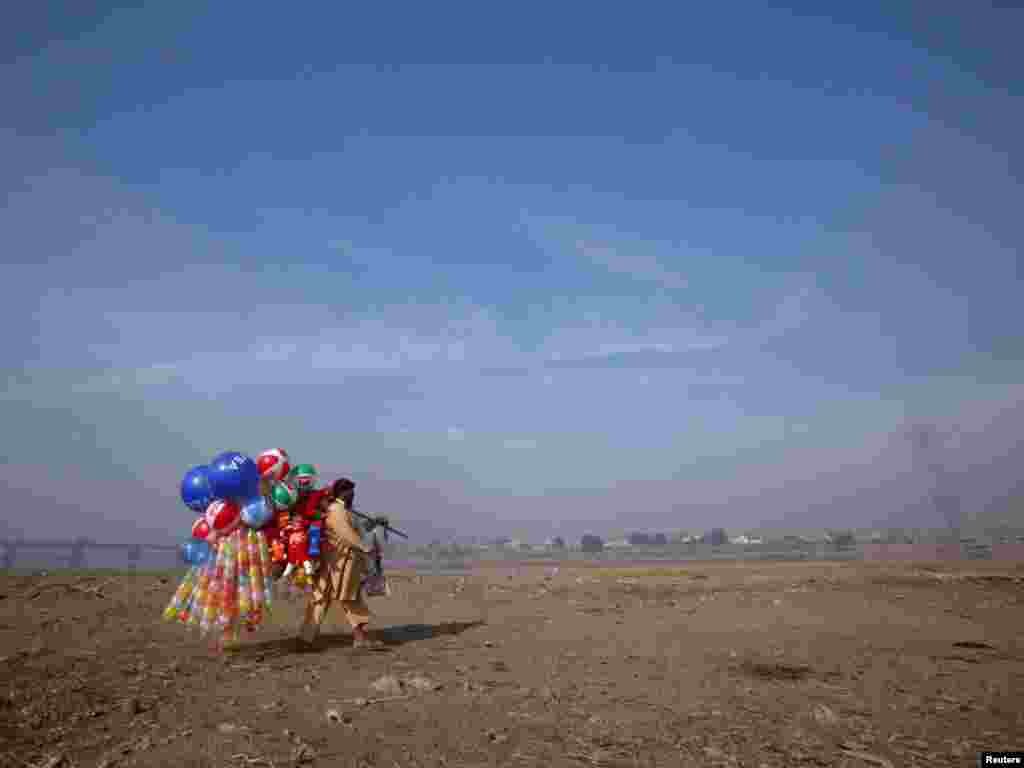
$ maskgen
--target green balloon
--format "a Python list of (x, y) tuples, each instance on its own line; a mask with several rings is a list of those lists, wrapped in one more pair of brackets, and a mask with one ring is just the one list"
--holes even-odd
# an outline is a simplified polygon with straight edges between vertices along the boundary
[(289, 484), (281, 482), (282, 483), (275, 483), (271, 491), (271, 500), (274, 508), (280, 511), (288, 510), (295, 504), (298, 499), (298, 492)]
[(300, 491), (306, 491), (314, 489), (317, 485), (318, 473), (314, 465), (310, 464), (298, 464), (291, 471), (289, 478)]

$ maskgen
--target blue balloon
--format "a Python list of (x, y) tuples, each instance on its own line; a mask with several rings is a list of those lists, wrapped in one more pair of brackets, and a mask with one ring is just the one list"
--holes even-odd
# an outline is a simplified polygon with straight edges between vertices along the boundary
[(273, 516), (273, 508), (262, 495), (248, 500), (243, 507), (241, 513), (241, 519), (244, 524), (249, 527), (257, 530), (262, 528), (269, 523)]
[(181, 485), (181, 497), (185, 505), (191, 510), (199, 514), (203, 513), (215, 497), (211, 486), (208, 465), (199, 465), (190, 469), (185, 473)]
[(213, 554), (213, 550), (207, 542), (195, 539), (190, 539), (182, 544), (180, 554), (182, 560), (186, 565), (202, 566), (209, 562)]
[(233, 451), (227, 451), (215, 457), (209, 466), (209, 481), (214, 496), (220, 500), (243, 499), (250, 499), (258, 495), (260, 478), (257, 466), (253, 459), (243, 454)]

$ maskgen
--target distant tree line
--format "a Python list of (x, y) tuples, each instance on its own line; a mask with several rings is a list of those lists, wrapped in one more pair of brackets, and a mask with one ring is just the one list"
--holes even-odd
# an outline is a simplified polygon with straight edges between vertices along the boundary
[[(671, 538), (665, 533), (630, 532), (625, 540), (630, 546), (655, 548), (685, 545), (692, 549), (699, 544), (712, 547), (722, 547), (731, 543), (726, 530), (717, 526), (694, 538), (681, 533)], [(408, 550), (412, 555), (432, 559), (460, 559), (473, 556), (479, 549), (475, 546), (435, 540), (427, 546), (414, 547)], [(831, 549), (839, 552), (856, 548), (857, 542), (854, 533), (849, 530), (828, 531), (827, 540)], [(583, 553), (600, 553), (610, 546), (601, 536), (587, 533), (580, 538), (576, 548)], [(486, 542), (493, 548), (507, 550), (513, 548), (536, 551), (527, 544), (508, 537), (497, 537)], [(550, 552), (563, 552), (570, 548), (563, 537), (555, 536), (547, 540), (543, 548)], [(776, 543), (791, 548), (806, 548), (808, 542), (799, 536), (785, 535)]]

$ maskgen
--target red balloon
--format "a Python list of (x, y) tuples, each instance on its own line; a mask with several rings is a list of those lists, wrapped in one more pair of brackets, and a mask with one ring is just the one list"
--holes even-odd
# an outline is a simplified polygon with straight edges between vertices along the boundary
[(210, 526), (205, 517), (199, 517), (192, 526), (192, 538), (206, 541), (210, 534), (211, 530)]
[(282, 449), (271, 449), (261, 453), (257, 458), (257, 468), (261, 477), (269, 479), (273, 481), (280, 481), (284, 479), (290, 470), (290, 460), (287, 453)]
[(206, 514), (206, 521), (213, 530), (217, 532), (221, 532), (233, 526), (239, 519), (241, 512), (239, 505), (233, 501), (227, 500), (214, 500), (207, 509)]
[(288, 558), (288, 562), (299, 565), (310, 559), (308, 549), (308, 535), (305, 529), (300, 526), (296, 526), (289, 532), (287, 546)]
[(329, 497), (330, 489), (320, 489), (308, 493), (297, 505), (299, 509), (300, 516), (305, 520), (313, 520), (318, 518), (321, 512), (320, 507), (323, 500)]

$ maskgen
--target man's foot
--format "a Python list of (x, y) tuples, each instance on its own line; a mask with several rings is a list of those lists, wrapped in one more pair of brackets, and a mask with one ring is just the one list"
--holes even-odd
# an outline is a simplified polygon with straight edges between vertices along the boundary
[(298, 641), (309, 645), (313, 645), (319, 637), (319, 626), (314, 622), (305, 622), (301, 628), (298, 637)]
[(369, 638), (364, 639), (358, 639), (354, 640), (353, 645), (354, 649), (385, 650), (385, 644), (381, 640)]
[(384, 643), (380, 639), (371, 638), (364, 626), (358, 626), (353, 629), (353, 647), (358, 649), (373, 648), (380, 648), (384, 647)]

